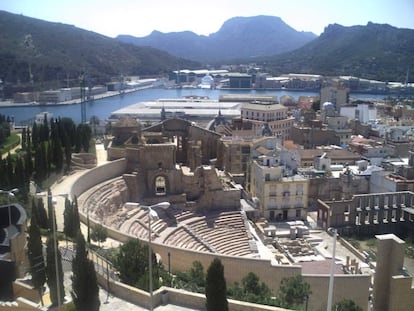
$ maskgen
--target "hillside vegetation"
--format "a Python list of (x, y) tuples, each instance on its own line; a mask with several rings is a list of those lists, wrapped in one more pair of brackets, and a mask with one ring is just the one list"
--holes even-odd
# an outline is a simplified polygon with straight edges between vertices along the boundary
[[(369, 79), (374, 79), (384, 81), (395, 81), (404, 82), (409, 69), (414, 70), (414, 30), (397, 28), (384, 24), (369, 23), (365, 26), (359, 26), (345, 27), (337, 24), (329, 25), (321, 36), (297, 50), (261, 60), (262, 63), (271, 68), (276, 73), (294, 72), (299, 73), (311, 73), (327, 75), (351, 75)], [(414, 81), (413, 77), (409, 80)]]
[(85, 73), (97, 83), (109, 80), (111, 76), (130, 75), (139, 75), (143, 76), (164, 74), (179, 67), (193, 68), (199, 66), (197, 63), (174, 57), (165, 52), (149, 47), (139, 47), (123, 43), (111, 38), (92, 32), (77, 28), (71, 25), (54, 23), (0, 11), (0, 78), (6, 83), (29, 83), (31, 75), (34, 83), (40, 85), (49, 81), (55, 81), (59, 80), (65, 83), (67, 78), (78, 84), (80, 74)]

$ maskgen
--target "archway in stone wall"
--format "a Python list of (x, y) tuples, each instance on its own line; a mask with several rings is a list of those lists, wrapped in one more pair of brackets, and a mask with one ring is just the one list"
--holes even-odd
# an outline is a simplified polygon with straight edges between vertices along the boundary
[(157, 196), (166, 195), (168, 187), (167, 186), (167, 181), (168, 181), (166, 177), (162, 175), (159, 175), (155, 177), (154, 182), (154, 194)]

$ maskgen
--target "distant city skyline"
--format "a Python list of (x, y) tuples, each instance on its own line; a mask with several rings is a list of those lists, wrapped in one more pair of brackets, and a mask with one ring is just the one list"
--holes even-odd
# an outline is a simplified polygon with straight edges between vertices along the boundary
[(278, 16), (286, 23), (298, 31), (308, 31), (320, 35), (329, 24), (337, 23), (344, 26), (365, 25), (369, 22), (389, 24), (396, 27), (414, 29), (414, 0), (349, 0), (345, 1), (333, 0), (328, 1), (322, 0), (291, 0), (287, 1), (277, 0), (213, 0), (207, 1), (183, 0), (116, 0), (75, 0), (67, 1), (45, 0), (5, 0), (0, 3), (0, 10), (53, 22), (59, 22), (96, 32), (109, 37), (125, 34), (141, 37), (149, 34), (153, 31), (170, 32), (191, 31), (200, 35), (208, 35), (218, 31), (224, 22), (232, 17), (265, 15)]

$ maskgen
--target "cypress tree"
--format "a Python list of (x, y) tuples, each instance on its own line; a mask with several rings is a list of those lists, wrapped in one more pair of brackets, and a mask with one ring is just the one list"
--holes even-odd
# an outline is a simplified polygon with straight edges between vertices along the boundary
[(82, 136), (82, 145), (83, 149), (85, 152), (89, 152), (90, 145), (90, 141), (92, 137), (92, 131), (89, 125), (85, 124), (83, 124), (81, 138)]
[(2, 178), (0, 178), (0, 185), (5, 188), (9, 188), (9, 183), (10, 183), (7, 172), (7, 163), (6, 159), (2, 159), (1, 161), (0, 159), (0, 176), (1, 174)]
[[(48, 218), (49, 221), (48, 226), (50, 232), (57, 232), (57, 229), (56, 216), (54, 212), (53, 200), (52, 195), (50, 188), (48, 190), (47, 200)], [(55, 224), (55, 226), (52, 225)]]
[(25, 154), (25, 165), (24, 163), (25, 170), (25, 174), (27, 179), (30, 180), (31, 176), (32, 178), (33, 168), (33, 162), (31, 152), (31, 148), (32, 147), (28, 146), (27, 151)]
[(36, 211), (38, 216), (37, 220), (39, 225), (42, 229), (46, 229), (50, 228), (48, 226), (49, 222), (46, 210), (42, 199), (38, 199), (37, 202)]
[(87, 214), (87, 240), (88, 244), (91, 244), (90, 231), (90, 224), (89, 215), (89, 211)]
[(77, 197), (75, 196), (72, 203), (73, 217), (73, 236), (76, 237), (78, 232), (80, 231), (80, 218), (78, 208), (78, 204)]
[(26, 133), (27, 131), (25, 127), (23, 127), (21, 137), (22, 138), (21, 143), (22, 149), (25, 150), (27, 146), (27, 133)]
[(71, 163), (72, 149), (69, 138), (66, 135), (65, 137), (64, 144), (65, 158), (66, 170), (69, 171)]
[(11, 188), (16, 184), (15, 182), (14, 169), (14, 165), (13, 160), (9, 151), (7, 158), (6, 157), (7, 169), (8, 182), (9, 181), (8, 187)]
[(53, 154), (52, 149), (51, 141), (49, 140), (45, 142), (44, 143), (46, 150), (46, 161), (47, 173), (47, 177), (49, 177), (52, 171)]
[(36, 122), (34, 122), (32, 128), (32, 142), (33, 146), (36, 146), (39, 142), (39, 129)]
[(75, 152), (79, 153), (81, 151), (82, 145), (82, 135), (81, 131), (82, 127), (80, 123), (76, 129), (75, 148)]
[(226, 282), (224, 276), (224, 267), (219, 259), (215, 258), (209, 267), (207, 271), (206, 284), (206, 305), (207, 311), (228, 311), (228, 307)]
[(56, 172), (59, 173), (62, 171), (63, 165), (63, 156), (61, 143), (59, 139), (57, 139), (52, 141), (52, 151), (53, 161), (55, 165)]
[[(60, 292), (60, 301), (62, 304), (64, 300), (63, 269), (62, 271), (61, 255), (59, 250), (57, 246), (57, 242), (53, 236), (53, 234), (50, 234), (47, 241), (46, 271), (47, 279), (47, 283), (49, 287), (50, 291), (50, 297), (53, 305), (57, 305), (59, 301), (58, 298), (58, 293), (57, 286), (59, 286)], [(59, 278), (59, 284), (57, 284), (56, 276), (55, 253), (55, 244), (57, 251), (57, 261), (58, 267), (57, 267)]]
[(99, 291), (96, 274), (93, 262), (87, 258), (87, 254), (84, 237), (80, 231), (78, 230), (76, 250), (76, 255), (72, 262), (72, 290), (71, 294), (77, 310), (99, 310), (100, 303), (99, 298)]
[(65, 198), (64, 218), (64, 233), (67, 237), (74, 238), (77, 236), (73, 234), (73, 227), (74, 229), (73, 220), (73, 206), (67, 198)]
[(48, 171), (47, 169), (48, 167), (47, 162), (48, 162), (45, 143), (43, 142), (39, 144), (38, 144), (36, 149), (35, 156), (35, 175), (37, 183), (40, 184), (45, 180), (48, 175)]
[(28, 181), (27, 179), (26, 181), (25, 171), (23, 162), (23, 158), (20, 156), (18, 156), (16, 160), (15, 173), (15, 182), (14, 186), (22, 190), (22, 193), (25, 195), (27, 191)]
[(37, 221), (37, 217), (36, 206), (32, 210), (32, 216), (28, 233), (28, 245), (27, 243), (28, 251), (28, 256), (30, 264), (30, 271), (31, 271), (33, 287), (39, 291), (39, 295), (43, 305), (42, 293), (43, 291), (43, 286), (46, 281), (46, 277), (45, 264), (43, 254), (43, 250), (40, 231)]
[(31, 133), (30, 128), (27, 128), (26, 135), (27, 133), (26, 143), (27, 141), (27, 148), (30, 149), (32, 145), (31, 140)]
[(44, 141), (48, 141), (49, 139), (50, 132), (49, 127), (47, 116), (47, 115), (45, 112), (43, 123), (41, 127), (41, 140)]

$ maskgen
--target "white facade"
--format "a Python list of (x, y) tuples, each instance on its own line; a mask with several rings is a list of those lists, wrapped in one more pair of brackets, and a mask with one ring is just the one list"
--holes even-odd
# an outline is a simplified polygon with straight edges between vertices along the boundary
[(207, 74), (201, 79), (201, 83), (199, 85), (200, 88), (204, 88), (209, 89), (213, 87), (214, 85), (214, 78), (208, 74)]
[(306, 219), (307, 215), (308, 202), (309, 180), (299, 175), (286, 176), (286, 168), (280, 165), (280, 159), (276, 157), (262, 157), (252, 162), (251, 168), (251, 195), (259, 200), (261, 215), (270, 221), (280, 221)]
[(349, 118), (350, 120), (354, 120), (354, 119), (358, 120), (362, 123), (365, 124), (369, 123), (369, 122), (377, 119), (377, 110), (375, 106), (374, 105), (366, 104), (359, 104), (355, 107), (356, 106), (349, 106), (341, 107), (340, 111), (340, 115)]

